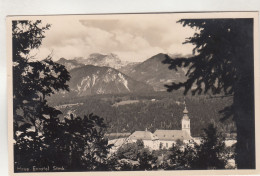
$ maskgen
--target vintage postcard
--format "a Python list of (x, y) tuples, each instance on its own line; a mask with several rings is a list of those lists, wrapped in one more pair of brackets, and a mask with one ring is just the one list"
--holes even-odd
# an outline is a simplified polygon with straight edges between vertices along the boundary
[(132, 14), (67, 15), (47, 16), (7, 16), (8, 79), (9, 169), (10, 175), (128, 175), (134, 173), (140, 175), (155, 175), (248, 174), (259, 174), (259, 136), (257, 132), (259, 104), (256, 100), (259, 95), (259, 51), (258, 34), (259, 28), (257, 12), (209, 12), (205, 13), (166, 13)]

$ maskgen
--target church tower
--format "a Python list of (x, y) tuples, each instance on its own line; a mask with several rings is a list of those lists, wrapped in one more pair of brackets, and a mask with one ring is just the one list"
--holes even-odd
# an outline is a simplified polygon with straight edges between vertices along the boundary
[(182, 125), (182, 130), (185, 130), (191, 137), (190, 128), (190, 120), (188, 116), (188, 111), (186, 105), (186, 104), (184, 101), (185, 107), (183, 112)]

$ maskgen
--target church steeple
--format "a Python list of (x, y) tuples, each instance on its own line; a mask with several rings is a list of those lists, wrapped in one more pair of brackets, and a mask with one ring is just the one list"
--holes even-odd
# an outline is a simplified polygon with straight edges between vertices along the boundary
[(188, 116), (188, 111), (186, 106), (186, 102), (184, 100), (184, 103), (185, 107), (183, 111), (182, 126), (182, 130), (185, 130), (190, 136), (190, 120)]
[(187, 106), (186, 108), (186, 103), (184, 102), (185, 107), (183, 111), (183, 119), (189, 120)]

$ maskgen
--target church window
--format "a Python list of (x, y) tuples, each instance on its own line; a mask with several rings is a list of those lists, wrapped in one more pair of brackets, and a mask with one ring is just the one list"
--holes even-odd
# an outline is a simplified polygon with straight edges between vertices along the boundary
[(184, 128), (186, 128), (186, 125), (184, 123)]
[(166, 143), (166, 147), (168, 148), (168, 143)]

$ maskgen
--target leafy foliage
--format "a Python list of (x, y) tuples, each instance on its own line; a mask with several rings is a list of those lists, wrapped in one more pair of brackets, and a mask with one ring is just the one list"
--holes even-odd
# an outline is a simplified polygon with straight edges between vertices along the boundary
[(52, 61), (50, 56), (41, 61), (34, 61), (30, 54), (30, 50), (39, 48), (44, 37), (44, 32), (49, 29), (50, 25), (42, 26), (40, 21), (33, 22), (31, 21), (13, 21), (13, 97), (14, 107), (13, 111), (14, 121), (14, 150), (15, 172), (19, 167), (26, 168), (32, 168), (32, 166), (50, 168), (50, 172), (55, 167), (63, 168), (68, 171), (81, 170), (104, 170), (101, 168), (106, 167), (106, 160), (109, 149), (108, 141), (104, 137), (106, 127), (103, 118), (90, 114), (82, 118), (71, 115), (70, 117), (62, 120), (57, 117), (61, 112), (48, 104), (46, 98), (60, 90), (65, 91), (69, 90), (67, 83), (70, 79), (70, 75), (64, 66)]
[[(185, 88), (185, 93), (187, 93), (195, 83), (196, 87), (192, 92), (194, 94), (198, 93), (201, 94), (204, 89), (204, 94), (210, 90), (211, 90), (213, 94), (218, 94), (223, 90), (226, 94), (230, 94), (234, 93), (234, 84), (239, 79), (237, 67), (242, 63), (240, 63), (241, 59), (238, 55), (241, 51), (247, 49), (251, 50), (250, 45), (245, 44), (245, 42), (252, 42), (247, 39), (253, 34), (248, 32), (252, 21), (247, 19), (242, 20), (234, 19), (211, 19), (207, 20), (203, 19), (196, 19), (192, 20), (181, 20), (178, 22), (183, 23), (183, 26), (189, 26), (192, 28), (196, 28), (198, 32), (194, 34), (194, 36), (187, 39), (184, 43), (190, 43), (194, 45), (193, 54), (197, 54), (189, 58), (166, 59), (164, 63), (170, 64), (169, 69), (173, 69), (177, 70), (177, 67), (189, 67), (186, 75), (189, 79), (183, 83), (174, 83), (170, 86), (167, 86), (169, 91), (183, 87)], [(240, 52), (239, 49), (242, 49)]]
[(204, 129), (205, 135), (203, 137), (200, 145), (195, 145), (196, 154), (197, 154), (193, 160), (191, 167), (197, 169), (224, 169), (227, 164), (226, 151), (225, 142), (224, 144), (225, 139), (219, 134), (217, 134), (217, 131), (211, 123), (208, 127), (209, 128)]
[(138, 140), (135, 142), (131, 143), (127, 143), (121, 146), (113, 157), (118, 159), (117, 160), (117, 170), (152, 170), (157, 169), (157, 163), (156, 165), (157, 158), (147, 147), (146, 149), (142, 140)]
[(49, 29), (50, 25), (47, 25), (43, 27), (40, 27), (41, 21), (32, 22), (30, 21), (13, 21), (13, 68), (13, 89), (14, 115), (15, 131), (19, 131), (20, 125), (31, 123), (30, 124), (35, 127), (38, 131), (40, 120), (45, 119), (44, 115), (50, 116), (50, 114), (58, 115), (60, 112), (51, 107), (47, 106), (46, 96), (49, 96), (55, 92), (61, 90), (69, 90), (66, 83), (70, 78), (69, 74), (63, 65), (58, 64), (52, 61), (50, 57), (49, 57), (42, 61), (33, 61), (29, 54), (30, 50), (37, 49), (40, 45), (44, 37), (44, 32)]
[(255, 143), (254, 100), (254, 88), (253, 43), (253, 19), (184, 19), (179, 21), (184, 26), (188, 26), (197, 29), (197, 32), (191, 37), (187, 39), (184, 43), (189, 43), (195, 45), (193, 52), (194, 55), (188, 58), (165, 59), (164, 64), (170, 64), (169, 69), (178, 69), (178, 67), (189, 67), (186, 76), (188, 77), (187, 81), (179, 83), (172, 83), (172, 85), (167, 85), (168, 91), (172, 91), (177, 89), (184, 88), (184, 95), (189, 91), (191, 91), (193, 95), (209, 92), (215, 94), (233, 95), (233, 104), (222, 111), (224, 114), (224, 120), (232, 116), (236, 124), (237, 132), (236, 161), (238, 168), (244, 169), (255, 168)]
[(101, 170), (106, 168), (106, 160), (110, 147), (108, 144), (108, 140), (104, 138), (106, 126), (103, 121), (103, 119), (97, 116), (91, 114), (82, 118), (71, 115), (69, 119), (65, 118), (63, 122), (61, 122), (57, 119), (49, 119), (44, 126), (45, 126), (46, 132), (44, 133), (45, 139), (44, 141), (48, 144), (50, 144), (48, 157), (50, 161), (55, 166), (65, 167), (68, 171), (91, 170)]
[(15, 161), (17, 165), (23, 163), (24, 165), (31, 164), (41, 163), (43, 152), (46, 147), (42, 142), (43, 138), (42, 133), (43, 128), (42, 123), (48, 118), (56, 117), (61, 112), (51, 107), (47, 104), (46, 96), (49, 96), (55, 92), (61, 90), (68, 90), (68, 85), (65, 84), (70, 78), (69, 74), (63, 65), (58, 64), (52, 61), (50, 57), (49, 57), (42, 61), (33, 61), (33, 57), (30, 57), (30, 51), (33, 49), (37, 49), (41, 44), (45, 31), (49, 29), (51, 25), (41, 26), (41, 21), (31, 22), (33, 21), (13, 21), (12, 25), (13, 59), (13, 104), (14, 132), (15, 146), (14, 150), (15, 156)]
[(167, 169), (201, 169), (199, 170), (208, 169), (225, 169), (227, 164), (228, 160), (232, 159), (231, 150), (228, 150), (228, 147), (225, 146), (225, 139), (222, 135), (218, 133), (215, 127), (211, 123), (204, 131), (205, 134), (201, 140), (200, 144), (194, 142), (189, 144), (183, 145), (175, 145), (170, 149), (171, 153), (169, 157), (170, 161), (169, 165)]

